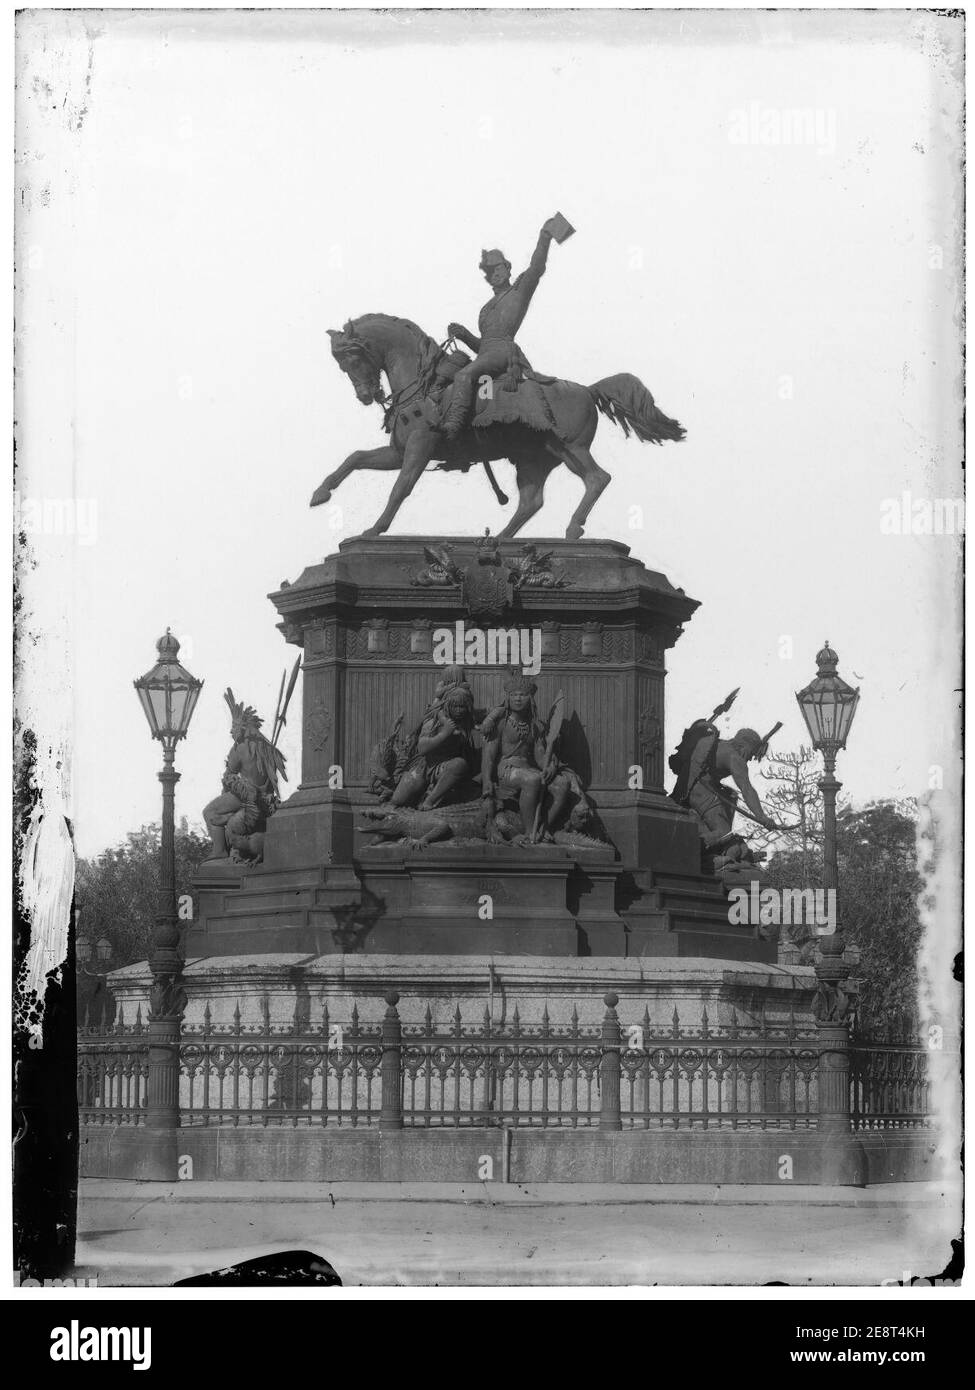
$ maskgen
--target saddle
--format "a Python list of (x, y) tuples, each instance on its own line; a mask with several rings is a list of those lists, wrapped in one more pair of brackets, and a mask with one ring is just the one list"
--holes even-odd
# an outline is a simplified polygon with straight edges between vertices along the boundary
[[(536, 373), (516, 345), (507, 371), (496, 377), (493, 395), (485, 398), (476, 392), (471, 428), (479, 430), (496, 425), (519, 424), (541, 432), (548, 432), (555, 428), (554, 411), (545, 388), (556, 385), (557, 378)], [(466, 352), (458, 349), (442, 356), (435, 372), (435, 390), (440, 398), (437, 404), (444, 414), (450, 402), (450, 387), (458, 371), (472, 360)]]

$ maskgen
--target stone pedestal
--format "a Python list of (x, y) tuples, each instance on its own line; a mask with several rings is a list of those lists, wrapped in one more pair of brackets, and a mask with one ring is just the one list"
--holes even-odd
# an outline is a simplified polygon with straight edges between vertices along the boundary
[[(222, 864), (205, 866), (198, 880), (195, 922), (186, 946), (196, 956), (256, 951), (506, 952), (539, 955), (668, 956), (774, 959), (774, 948), (728, 920), (725, 893), (702, 869), (697, 823), (664, 793), (664, 656), (698, 604), (612, 541), (537, 540), (537, 552), (553, 552), (553, 568), (516, 587), (507, 583), (507, 564), (521, 558), (523, 541), (503, 541), (497, 576), (503, 593), (494, 618), (478, 613), (464, 584), (430, 581), (429, 547), (447, 545), (458, 572), (478, 570), (476, 541), (396, 536), (353, 540), (272, 595), (283, 635), (304, 653), (301, 785), (269, 821), (263, 865), (244, 871)], [(443, 672), (434, 660), (435, 633), (458, 624), (540, 634), (537, 708), (545, 714), (561, 689), (566, 703), (560, 755), (578, 772), (595, 805), (607, 843), (600, 849), (563, 845), (520, 849), (441, 842), (418, 853), (402, 846), (382, 847), (356, 829), (356, 810), (377, 804), (369, 788), (375, 746), (403, 713), (405, 730), (416, 726)], [(501, 699), (506, 665), (466, 665), (479, 718)], [(477, 915), (485, 893), (492, 899), (493, 916)], [(357, 895), (372, 905), (352, 921)]]
[[(331, 1021), (347, 1023), (355, 1008), (361, 1025), (380, 1025), (387, 1010), (383, 999), (391, 988), (399, 993), (398, 1009), (404, 1025), (420, 1024), (429, 1008), (433, 1023), (449, 1025), (458, 1010), (465, 1024), (480, 1024), (486, 1012), (496, 1024), (509, 1023), (516, 1011), (524, 1025), (539, 1025), (547, 1010), (553, 1025), (567, 1022), (575, 1010), (580, 1026), (599, 1026), (605, 1015), (604, 995), (611, 989), (619, 998), (618, 1013), (624, 1028), (648, 1018), (654, 1030), (670, 1031), (676, 1013), (682, 1029), (700, 1030), (705, 1010), (712, 1029), (735, 1022), (743, 1028), (763, 1023), (770, 1029), (811, 1022), (809, 1008), (816, 981), (812, 967), (785, 969), (774, 964), (682, 958), (644, 960), (555, 958), (536, 955), (406, 953), (396, 956), (368, 951), (342, 957), (283, 953), (225, 956), (188, 960), (183, 977), (187, 998), (184, 1039), (200, 1031), (207, 1016), (214, 1028), (231, 1025), (237, 1013), (245, 1033), (266, 1018), (274, 1028), (289, 1029), (297, 1017), (314, 1030), (326, 1005)], [(149, 976), (144, 962), (115, 970), (108, 979), (118, 1008), (130, 1025), (139, 1007), (146, 1016)]]

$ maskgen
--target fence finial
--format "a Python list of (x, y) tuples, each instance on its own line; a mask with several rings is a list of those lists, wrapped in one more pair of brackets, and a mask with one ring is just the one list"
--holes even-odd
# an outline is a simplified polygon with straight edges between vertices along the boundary
[(387, 1008), (381, 1027), (382, 1053), (380, 1070), (381, 1088), (381, 1109), (379, 1125), (380, 1130), (399, 1130), (403, 1129), (402, 1075), (401, 1066), (402, 1026), (396, 1006), (400, 997), (396, 990), (390, 989), (385, 996)]
[(621, 1131), (620, 1087), (622, 1031), (616, 1010), (619, 997), (613, 990), (604, 994), (604, 1002), (607, 1006), (601, 1029), (602, 1053), (600, 1063), (600, 1109), (599, 1130), (604, 1131)]

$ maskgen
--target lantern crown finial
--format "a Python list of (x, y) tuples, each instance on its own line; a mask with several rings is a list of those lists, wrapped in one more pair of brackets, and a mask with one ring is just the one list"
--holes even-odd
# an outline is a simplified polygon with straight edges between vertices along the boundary
[(171, 634), (171, 630), (168, 626), (166, 631), (155, 645), (161, 661), (166, 662), (177, 661), (181, 643)]
[(818, 652), (816, 658), (819, 676), (835, 675), (838, 667), (838, 654), (831, 648), (827, 638), (822, 649)]

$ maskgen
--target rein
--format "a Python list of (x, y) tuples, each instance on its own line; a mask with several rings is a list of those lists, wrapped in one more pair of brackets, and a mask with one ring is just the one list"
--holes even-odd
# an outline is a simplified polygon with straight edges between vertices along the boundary
[(445, 357), (450, 346), (455, 345), (453, 337), (449, 337), (439, 344), (437, 352), (425, 369), (419, 373), (415, 379), (392, 393), (384, 404), (383, 426), (386, 431), (391, 432), (392, 418), (398, 410), (418, 397), (427, 395), (430, 382), (441, 360)]
[[(391, 435), (393, 418), (397, 411), (418, 397), (426, 398), (438, 364), (457, 346), (453, 336), (448, 336), (437, 348), (427, 364), (412, 381), (392, 392), (388, 398), (382, 395), (378, 401), (384, 407), (383, 424), (384, 430)], [(347, 329), (357, 340), (355, 350), (366, 356), (381, 378), (382, 365), (373, 352), (355, 333), (354, 324), (350, 323)], [(507, 505), (509, 498), (499, 486), (488, 459), (481, 459), (482, 465), (497, 499), (501, 505)]]

